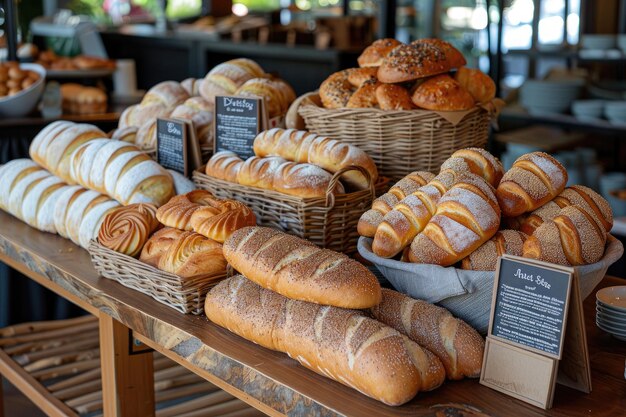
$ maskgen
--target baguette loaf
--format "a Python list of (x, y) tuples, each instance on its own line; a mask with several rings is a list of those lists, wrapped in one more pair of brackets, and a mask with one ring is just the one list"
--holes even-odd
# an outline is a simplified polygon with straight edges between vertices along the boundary
[(355, 308), (360, 309), (374, 307), (380, 300), (380, 286), (376, 278), (366, 267), (342, 254), (329, 250), (321, 249), (308, 241), (273, 229), (260, 227), (245, 227), (233, 233), (224, 245), (224, 256), (233, 267), (250, 279), (262, 286), (294, 299), (346, 308)]
[(374, 318), (397, 330), (433, 353), (440, 359), (446, 371), (448, 379), (457, 380), (466, 377), (474, 378), (480, 376), (484, 347), (484, 340), (473, 328), (463, 321), (454, 317), (445, 309), (421, 300), (417, 300), (395, 291), (388, 289), (382, 289), (382, 302), (371, 310)]
[(245, 162), (234, 153), (229, 151), (219, 151), (214, 154), (207, 163), (205, 173), (209, 176), (231, 182), (237, 183), (237, 177), (242, 165)]
[(435, 389), (443, 383), (445, 372), (441, 363), (433, 354), (394, 330), (353, 310), (347, 310), (289, 299), (259, 286), (240, 275), (221, 282), (210, 291), (205, 302), (205, 313), (210, 320), (244, 338), (270, 349), (286, 353), (307, 368), (353, 388), (385, 404), (396, 406), (407, 402), (419, 392)]
[[(371, 181), (375, 183), (378, 178), (377, 168), (373, 160), (363, 151), (352, 145), (303, 131), (275, 128), (260, 133), (254, 140), (254, 152), (258, 157), (271, 156), (279, 156), (290, 161), (301, 163), (310, 163), (316, 165), (334, 174), (344, 168), (354, 165), (359, 166), (367, 170), (370, 175)], [(359, 190), (369, 188), (369, 182), (361, 172), (355, 171), (349, 171), (342, 175), (342, 179), (348, 184)]]

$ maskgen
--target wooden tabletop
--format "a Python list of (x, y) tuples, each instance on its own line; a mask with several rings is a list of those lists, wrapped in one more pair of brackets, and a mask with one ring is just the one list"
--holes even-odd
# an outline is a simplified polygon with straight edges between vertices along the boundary
[[(358, 416), (586, 416), (609, 416), (622, 415), (626, 409), (626, 382), (624, 378), (626, 343), (614, 339), (594, 326), (595, 300), (591, 295), (584, 303), (592, 373), (593, 393), (585, 394), (557, 385), (553, 409), (544, 411), (480, 385), (477, 380), (448, 382), (433, 392), (419, 394), (409, 403), (400, 407), (386, 406), (338, 383), (307, 370), (286, 355), (259, 347), (209, 322), (206, 318), (184, 315), (118, 283), (98, 276), (92, 266), (87, 252), (61, 237), (37, 231), (0, 210), (0, 260), (16, 268), (42, 284), (91, 311), (104, 312), (135, 331), (161, 351), (177, 358), (179, 362), (208, 379), (233, 388), (242, 399), (273, 415)], [(616, 278), (606, 277), (598, 288), (624, 282)]]

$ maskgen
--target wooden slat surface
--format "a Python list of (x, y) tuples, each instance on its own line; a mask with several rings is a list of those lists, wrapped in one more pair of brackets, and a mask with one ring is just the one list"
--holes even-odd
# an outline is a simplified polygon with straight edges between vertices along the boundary
[[(199, 373), (233, 388), (230, 392), (253, 405), (275, 410), (272, 414), (329, 416), (336, 415), (369, 416), (450, 416), (454, 415), (529, 416), (610, 416), (622, 414), (626, 408), (626, 383), (624, 379), (624, 359), (626, 355), (626, 345), (597, 329), (594, 323), (595, 303), (592, 296), (585, 303), (586, 322), (591, 359), (593, 392), (587, 395), (562, 386), (557, 386), (553, 410), (541, 410), (479, 385), (477, 380), (450, 382), (430, 393), (421, 393), (412, 401), (402, 407), (388, 407), (340, 384), (307, 370), (285, 355), (259, 347), (209, 322), (206, 318), (180, 314), (140, 293), (128, 289), (113, 281), (98, 277), (90, 262), (88, 254), (65, 239), (36, 231), (5, 213), (0, 212), (0, 261), (12, 264), (23, 264), (37, 276), (46, 278), (38, 281), (54, 291), (66, 294), (107, 314), (142, 335), (161, 351)], [(607, 277), (600, 286), (614, 285), (623, 281)]]

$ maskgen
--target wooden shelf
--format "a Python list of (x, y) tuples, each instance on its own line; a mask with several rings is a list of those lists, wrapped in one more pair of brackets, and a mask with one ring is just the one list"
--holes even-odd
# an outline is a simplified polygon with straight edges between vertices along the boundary
[[(626, 391), (626, 383), (623, 376), (626, 346), (594, 327), (594, 297), (588, 297), (585, 307), (592, 373), (593, 392), (588, 395), (557, 385), (553, 410), (544, 411), (480, 385), (477, 380), (449, 381), (433, 392), (421, 393), (409, 403), (400, 407), (386, 406), (349, 388), (306, 369), (284, 354), (262, 348), (235, 335), (201, 317), (184, 315), (143, 295), (97, 275), (91, 264), (88, 253), (61, 237), (36, 231), (4, 212), (0, 212), (0, 260), (68, 299), (95, 312), (133, 330), (140, 340), (216, 385), (269, 415), (328, 416), (419, 416), (448, 415), (501, 416), (507, 415), (526, 416), (612, 416), (623, 412), (623, 399), (619, 393)], [(602, 285), (614, 284), (618, 279), (605, 279)]]

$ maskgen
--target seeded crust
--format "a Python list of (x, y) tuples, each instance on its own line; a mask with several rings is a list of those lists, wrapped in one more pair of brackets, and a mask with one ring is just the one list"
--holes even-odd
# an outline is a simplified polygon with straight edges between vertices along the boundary
[(567, 188), (558, 196), (554, 200), (560, 207), (564, 207), (568, 205), (575, 205), (585, 210), (589, 214), (593, 216), (600, 226), (608, 233), (612, 229), (613, 223), (613, 215), (611, 207), (607, 200), (590, 188), (580, 185), (574, 185)]
[(528, 235), (533, 235), (536, 229), (542, 224), (547, 221), (553, 220), (559, 213), (561, 208), (554, 200), (547, 203), (543, 206), (535, 210), (527, 216), (521, 216), (519, 228), (520, 231)]
[(319, 94), (323, 105), (327, 108), (332, 109), (342, 108), (346, 106), (353, 92), (353, 87), (348, 80), (353, 69), (347, 69), (335, 73), (329, 76), (320, 86)]
[(498, 257), (507, 254), (518, 256), (522, 256), (523, 252), (523, 245), (528, 236), (521, 232), (507, 229), (499, 231), (489, 240), (482, 245), (468, 256), (462, 260), (461, 268), (466, 270), (489, 271), (495, 271)]

